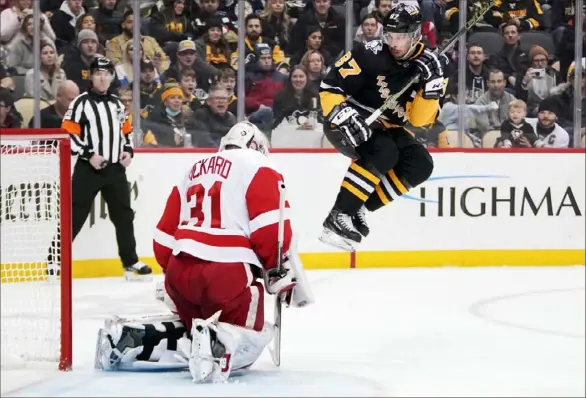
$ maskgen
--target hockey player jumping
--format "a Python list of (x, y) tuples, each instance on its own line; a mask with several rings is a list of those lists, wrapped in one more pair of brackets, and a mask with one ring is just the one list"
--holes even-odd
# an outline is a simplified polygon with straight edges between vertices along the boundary
[[(425, 147), (416, 140), (409, 128), (430, 125), (435, 121), (439, 111), (439, 103), (444, 91), (443, 58), (425, 47), (421, 40), (421, 16), (418, 7), (400, 4), (389, 13), (383, 22), (383, 40), (372, 41), (347, 53), (338, 60), (321, 83), (320, 92), (322, 110), (329, 123), (324, 128), (327, 138), (341, 153), (355, 160), (350, 166), (344, 178), (333, 208), (323, 224), (324, 228), (320, 240), (346, 250), (353, 251), (362, 238), (370, 233), (366, 221), (366, 211), (375, 211), (427, 180), (433, 171), (433, 161)], [(399, 92), (416, 74), (420, 77), (370, 127), (365, 120), (391, 96)]]

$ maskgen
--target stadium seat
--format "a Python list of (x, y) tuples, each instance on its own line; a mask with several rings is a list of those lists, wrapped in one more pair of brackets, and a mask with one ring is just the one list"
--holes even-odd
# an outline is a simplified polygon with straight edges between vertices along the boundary
[[(21, 115), (23, 119), (22, 123), (22, 127), (27, 127), (30, 121), (34, 115), (34, 98), (23, 97), (16, 101), (14, 105), (17, 110)], [(40, 100), (40, 108), (41, 110), (49, 106), (49, 102), (44, 100)]]
[(538, 45), (542, 47), (547, 51), (549, 55), (555, 55), (556, 52), (554, 42), (552, 37), (550, 34), (543, 32), (523, 32), (520, 36), (520, 44), (521, 48), (524, 52), (528, 52), (533, 45)]
[(16, 101), (23, 97), (25, 92), (25, 75), (12, 75), (11, 77), (14, 83), (15, 87), (13, 93), (13, 97), (15, 101)]
[(502, 36), (499, 33), (487, 31), (485, 32), (477, 32), (471, 35), (468, 41), (468, 46), (474, 44), (479, 45), (483, 48), (484, 52), (487, 57), (491, 55), (496, 54), (501, 51), (504, 46), (505, 42)]
[(491, 130), (484, 134), (483, 138), (482, 139), (482, 147), (485, 148), (493, 148), (495, 144), (497, 139), (501, 136), (501, 132), (497, 130)]
[[(447, 133), (447, 138), (450, 145), (450, 147), (455, 148), (460, 147), (458, 144), (458, 136), (459, 134), (457, 130), (448, 130)], [(474, 146), (470, 138), (465, 134), (463, 136), (463, 143), (462, 148), (474, 148)]]

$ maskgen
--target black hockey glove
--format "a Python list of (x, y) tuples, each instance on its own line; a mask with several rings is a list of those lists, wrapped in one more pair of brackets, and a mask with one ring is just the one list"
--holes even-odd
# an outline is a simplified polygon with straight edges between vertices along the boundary
[(343, 140), (349, 147), (356, 147), (368, 140), (371, 134), (371, 131), (364, 118), (353, 108), (344, 103), (339, 105), (338, 105), (332, 110), (327, 119), (329, 122), (340, 130), (343, 136)]
[(444, 81), (443, 66), (444, 62), (440, 59), (441, 56), (425, 49), (418, 57), (413, 60), (414, 63), (419, 70), (422, 83), (422, 94), (424, 99), (438, 99), (442, 97)]

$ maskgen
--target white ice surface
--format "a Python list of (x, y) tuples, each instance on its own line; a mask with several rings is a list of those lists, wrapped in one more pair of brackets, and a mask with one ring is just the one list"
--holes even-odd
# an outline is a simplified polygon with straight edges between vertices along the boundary
[[(93, 358), (97, 331), (106, 315), (156, 313), (164, 308), (154, 300), (154, 284), (130, 283), (118, 278), (74, 281), (74, 371), (66, 373), (43, 369), (1, 370), (1, 392), (6, 396), (337, 396), (585, 396), (585, 267), (488, 267), (479, 268), (384, 269), (320, 271), (309, 271), (317, 303), (305, 309), (283, 309), (282, 366), (275, 369), (266, 351), (247, 375), (236, 378), (229, 384), (194, 385), (186, 372), (166, 373), (106, 373), (93, 370)], [(267, 319), (272, 319), (272, 297), (266, 301)]]

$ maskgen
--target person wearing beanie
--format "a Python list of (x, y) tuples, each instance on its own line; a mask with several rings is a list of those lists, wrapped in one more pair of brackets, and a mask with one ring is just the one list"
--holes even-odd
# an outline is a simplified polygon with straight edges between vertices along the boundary
[(541, 102), (538, 107), (537, 118), (527, 118), (526, 122), (530, 124), (533, 128), (538, 137), (533, 146), (537, 148), (541, 148), (545, 147), (550, 148), (566, 148), (570, 146), (570, 135), (566, 130), (556, 123), (560, 109), (559, 105), (555, 99), (550, 97)]
[[(99, 57), (98, 50), (99, 41), (96, 33), (89, 29), (83, 29), (79, 31), (75, 42), (76, 47), (64, 54), (62, 66), (66, 76), (77, 84), (81, 92), (86, 91), (90, 86), (89, 82), (90, 72), (90, 65), (95, 58)], [(116, 90), (121, 85), (117, 78), (112, 83), (112, 90)]]
[(221, 18), (218, 16), (211, 16), (206, 22), (206, 27), (205, 32), (201, 38), (196, 41), (196, 57), (219, 69), (226, 66), (230, 66), (231, 47), (223, 34), (223, 24)]
[(528, 53), (529, 67), (517, 76), (516, 81), (515, 94), (517, 98), (522, 100), (527, 103), (529, 117), (536, 117), (540, 102), (550, 95), (551, 89), (562, 82), (559, 72), (549, 66), (549, 54), (542, 46), (535, 45), (530, 48)]
[(146, 132), (143, 138), (144, 145), (154, 147), (183, 147), (186, 132), (185, 125), (185, 118), (183, 114), (182, 109), (184, 94), (179, 85), (175, 83), (163, 85), (161, 96), (161, 104), (154, 109), (144, 121), (144, 131)]

